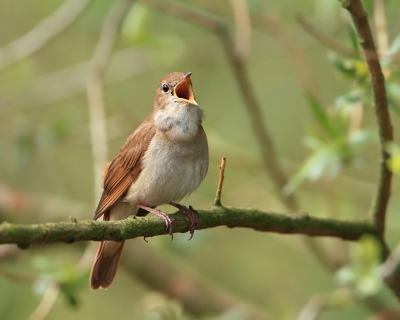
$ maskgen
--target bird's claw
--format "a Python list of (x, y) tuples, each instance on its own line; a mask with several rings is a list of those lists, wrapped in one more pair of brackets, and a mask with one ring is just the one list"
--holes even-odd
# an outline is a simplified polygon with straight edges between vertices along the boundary
[(195, 229), (199, 222), (199, 220), (196, 214), (192, 211), (194, 209), (190, 206), (188, 209), (186, 206), (176, 203), (171, 202), (170, 205), (171, 205), (179, 209), (179, 211), (186, 214), (189, 218), (191, 222), (191, 224), (189, 228), (190, 232), (190, 238), (187, 240), (191, 240), (193, 238), (194, 232)]
[(166, 230), (168, 230), (168, 233), (171, 237), (171, 242), (173, 239), (173, 225), (177, 224), (176, 223), (176, 220), (168, 215), (168, 214), (162, 211), (158, 210), (154, 208), (149, 207), (142, 205), (135, 205), (138, 207), (146, 210), (156, 215), (157, 216), (161, 217), (164, 221), (166, 225)]

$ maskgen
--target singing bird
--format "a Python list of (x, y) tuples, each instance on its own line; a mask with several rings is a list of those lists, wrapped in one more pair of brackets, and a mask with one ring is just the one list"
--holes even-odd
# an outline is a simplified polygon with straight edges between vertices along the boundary
[[(143, 216), (150, 212), (163, 218), (171, 236), (174, 219), (167, 214), (154, 208), (164, 204), (170, 204), (188, 215), (191, 221), (190, 231), (191, 237), (198, 222), (197, 216), (188, 208), (177, 203), (196, 190), (206, 175), (209, 162), (207, 137), (202, 126), (204, 111), (199, 108), (195, 99), (190, 78), (191, 73), (174, 72), (165, 76), (158, 85), (151, 112), (143, 122), (129, 137), (114, 159), (103, 168), (103, 192), (94, 216), (94, 221), (103, 216), (104, 221), (112, 221), (125, 219), (131, 215)], [(99, 246), (92, 267), (90, 277), (90, 285), (92, 290), (109, 287), (115, 276), (125, 242), (103, 241)]]

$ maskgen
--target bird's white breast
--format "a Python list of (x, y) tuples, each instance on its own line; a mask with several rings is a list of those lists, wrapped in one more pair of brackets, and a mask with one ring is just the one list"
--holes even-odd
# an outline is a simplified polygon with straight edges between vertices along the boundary
[(150, 206), (157, 206), (171, 202), (177, 202), (194, 191), (205, 177), (208, 167), (208, 148), (206, 135), (200, 124), (202, 115), (201, 113), (200, 118), (192, 117), (183, 117), (180, 114), (180, 122), (177, 118), (170, 120), (170, 127), (166, 130), (158, 130), (150, 143), (142, 162), (143, 169), (138, 179), (129, 189), (125, 200), (133, 204), (140, 204)]
[(166, 132), (171, 139), (176, 140), (192, 140), (197, 134), (200, 125), (204, 116), (204, 111), (196, 106), (188, 104), (176, 103), (173, 101), (164, 109), (158, 110), (154, 116), (154, 124), (159, 129)]

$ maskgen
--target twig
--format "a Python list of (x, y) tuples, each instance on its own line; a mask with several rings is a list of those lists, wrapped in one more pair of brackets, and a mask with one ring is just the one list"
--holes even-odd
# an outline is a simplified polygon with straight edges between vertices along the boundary
[[(37, 105), (44, 105), (57, 102), (61, 100), (69, 98), (85, 91), (87, 87), (87, 83), (86, 78), (91, 66), (91, 61), (86, 61), (67, 68), (48, 73), (37, 77), (30, 82), (20, 85), (16, 88), (13, 86), (4, 89), (0, 98), (0, 113), (13, 112), (22, 108), (31, 108)], [(148, 72), (157, 67), (157, 63), (149, 54), (148, 50), (134, 47), (117, 51), (110, 58), (109, 67), (104, 76), (104, 84), (112, 84)]]
[(296, 39), (292, 35), (282, 23), (274, 17), (270, 15), (265, 14), (261, 17), (263, 17), (263, 21), (267, 28), (280, 43), (285, 50), (290, 59), (294, 70), (299, 82), (307, 93), (311, 94), (315, 99), (319, 100), (319, 91), (317, 85), (317, 83), (313, 77), (313, 73), (308, 61), (301, 48), (297, 43)]
[(367, 15), (360, 1), (361, 0), (352, 0), (348, 1), (342, 0), (343, 5), (349, 12), (356, 28), (368, 67), (375, 99), (375, 109), (379, 130), (381, 152), (380, 167), (380, 177), (374, 201), (371, 207), (371, 213), (379, 235), (383, 239), (385, 227), (386, 211), (387, 205), (389, 200), (392, 176), (391, 172), (386, 165), (389, 155), (385, 147), (388, 142), (393, 140), (393, 136), (392, 127), (389, 114), (385, 86), (385, 80), (381, 68), (378, 56), (369, 24)]
[(43, 47), (53, 38), (59, 34), (74, 22), (87, 6), (91, 0), (66, 0), (63, 4), (55, 13), (43, 20), (29, 32), (20, 38), (0, 49), (0, 71), (21, 60), (31, 55)]
[(221, 195), (224, 177), (224, 173), (226, 162), (226, 158), (224, 157), (222, 157), (220, 166), (219, 167), (219, 174), (217, 188), (216, 196), (214, 201), (214, 205), (217, 206), (222, 206), (221, 201)]
[(380, 266), (380, 270), (382, 278), (385, 279), (389, 278), (395, 273), (399, 266), (400, 262), (400, 243), (391, 253), (385, 261)]
[(42, 320), (46, 318), (53, 307), (55, 303), (60, 292), (60, 286), (59, 284), (55, 282), (51, 282), (48, 287), (43, 296), (41, 301), (37, 307), (29, 317), (28, 319), (31, 320)]
[(269, 133), (263, 119), (260, 102), (257, 99), (249, 79), (247, 69), (243, 60), (235, 52), (235, 45), (225, 24), (215, 17), (201, 13), (190, 8), (174, 4), (176, 3), (156, 0), (148, 0), (142, 2), (145, 4), (172, 15), (199, 25), (214, 32), (218, 37), (224, 50), (229, 62), (240, 90), (245, 106), (248, 112), (253, 130), (260, 147), (265, 169), (269, 174), (275, 185), (278, 192), (278, 196), (285, 205), (292, 211), (297, 211), (298, 206), (294, 194), (284, 195), (281, 191), (288, 181), (278, 161), (275, 149)]
[(328, 294), (319, 294), (311, 297), (307, 304), (302, 309), (297, 320), (316, 320), (322, 311), (336, 307), (342, 306), (349, 302), (352, 298), (351, 288), (344, 286), (346, 287), (341, 287), (332, 292)]
[(92, 151), (94, 167), (94, 184), (95, 196), (96, 202), (102, 191), (102, 180), (101, 176), (102, 168), (108, 161), (108, 151), (104, 103), (103, 96), (103, 76), (107, 65), (110, 59), (111, 51), (116, 39), (122, 22), (127, 13), (129, 8), (134, 0), (120, 0), (115, 2), (104, 22), (99, 41), (97, 45), (93, 56), (92, 65), (87, 84), (87, 93), (90, 121)]
[(312, 297), (311, 297), (307, 303), (303, 308), (300, 313), (297, 319), (298, 320), (313, 320), (317, 319), (318, 315), (326, 308), (328, 297), (324, 295), (316, 295)]
[(386, 54), (388, 50), (389, 46), (389, 42), (386, 22), (385, 5), (384, 0), (374, 0), (374, 13), (373, 17), (375, 28), (377, 43), (378, 52), (381, 57)]
[[(280, 43), (289, 57), (296, 75), (305, 92), (313, 97), (314, 99), (319, 100), (319, 91), (316, 80), (313, 77), (313, 72), (301, 47), (298, 45), (296, 40), (293, 36), (281, 22), (271, 15), (264, 14), (262, 17), (265, 25), (267, 26), (268, 30)], [(310, 249), (324, 266), (333, 271), (337, 270), (342, 264), (342, 262), (335, 258), (331, 253), (321, 246), (319, 244), (315, 239), (305, 238), (304, 240)], [(298, 208), (292, 208), (293, 211), (300, 209)]]
[(252, 34), (251, 25), (251, 19), (247, 5), (245, 0), (231, 0), (230, 2), (233, 10), (233, 14), (235, 25), (235, 53), (238, 58), (239, 56), (241, 60), (246, 61), (250, 53), (251, 49), (251, 38)]
[[(375, 234), (374, 226), (367, 221), (343, 220), (328, 218), (313, 217), (308, 215), (290, 215), (282, 213), (265, 212), (254, 209), (245, 209), (217, 206), (207, 210), (198, 210), (197, 213), (200, 221), (195, 230), (212, 228), (220, 226), (250, 228), (258, 231), (288, 234), (301, 234), (311, 236), (329, 236), (351, 241), (359, 239), (363, 234)], [(165, 228), (164, 220), (158, 217), (147, 217), (143, 218), (130, 218), (119, 221), (96, 221), (64, 222), (25, 225), (3, 222), (0, 226), (0, 243), (16, 243), (22, 248), (28, 247), (32, 244), (62, 242), (69, 243), (92, 240), (99, 241), (109, 240), (120, 241), (141, 237), (148, 237), (167, 234), (168, 232)], [(179, 213), (170, 215), (177, 220), (173, 232), (187, 232), (191, 223), (186, 215)]]
[(302, 27), (302, 29), (324, 46), (337, 53), (346, 57), (351, 58), (357, 58), (360, 54), (347, 46), (322, 32), (318, 27), (314, 26), (311, 22), (307, 20), (307, 18), (300, 14), (296, 14), (296, 19), (297, 23)]
[(28, 275), (20, 274), (13, 271), (11, 271), (6, 267), (0, 264), (0, 274), (4, 277), (8, 278), (13, 281), (22, 284), (31, 286), (35, 281), (37, 281), (37, 277), (32, 276)]

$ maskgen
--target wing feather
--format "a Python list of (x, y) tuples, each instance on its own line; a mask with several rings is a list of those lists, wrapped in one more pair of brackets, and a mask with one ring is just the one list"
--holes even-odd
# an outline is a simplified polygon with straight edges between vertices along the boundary
[(145, 154), (150, 143), (155, 134), (155, 128), (149, 117), (145, 122), (140, 125), (131, 135), (127, 140), (125, 144), (120, 150), (112, 162), (106, 165), (104, 171), (103, 192), (94, 216), (94, 220), (95, 220), (102, 216), (118, 199), (122, 197), (131, 185), (133, 183), (137, 180), (142, 170), (141, 160)]

